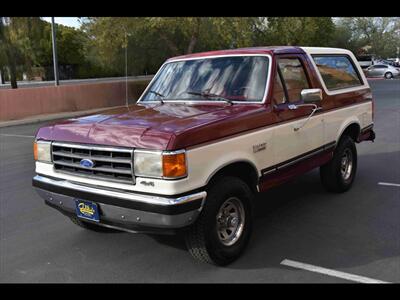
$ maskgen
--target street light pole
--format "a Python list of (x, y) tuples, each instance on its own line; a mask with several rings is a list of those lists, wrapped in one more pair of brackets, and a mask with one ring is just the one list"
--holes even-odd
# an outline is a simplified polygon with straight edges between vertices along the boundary
[(55, 86), (58, 86), (59, 84), (59, 79), (58, 64), (57, 55), (56, 36), (55, 25), (54, 21), (54, 17), (51, 17), (52, 23), (51, 21), (52, 36), (52, 40), (53, 58), (54, 72), (55, 82)]
[(125, 77), (126, 83), (125, 81), (126, 98), (126, 104), (127, 108), (129, 106), (128, 95), (128, 64), (127, 59), (128, 57), (127, 52), (128, 44), (127, 37), (127, 33), (125, 29)]

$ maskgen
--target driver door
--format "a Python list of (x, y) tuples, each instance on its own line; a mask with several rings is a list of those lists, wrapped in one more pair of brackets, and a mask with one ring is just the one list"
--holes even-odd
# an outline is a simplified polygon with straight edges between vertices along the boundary
[[(277, 68), (272, 103), (274, 107), (274, 112), (279, 123), (274, 127), (273, 138), (274, 160), (276, 165), (281, 164), (290, 164), (305, 156), (309, 153), (323, 145), (323, 121), (321, 115), (317, 112), (307, 121), (313, 110), (313, 106), (300, 106), (295, 109), (290, 109), (297, 105), (305, 104), (301, 98), (301, 91), (305, 89), (309, 89), (313, 88), (309, 79), (306, 66), (306, 62), (302, 55), (278, 56), (276, 62)], [(320, 107), (322, 103), (307, 103), (310, 104), (315, 104)]]

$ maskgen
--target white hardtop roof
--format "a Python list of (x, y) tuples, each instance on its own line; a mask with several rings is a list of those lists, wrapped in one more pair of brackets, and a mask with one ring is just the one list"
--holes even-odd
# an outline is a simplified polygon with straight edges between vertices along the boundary
[(346, 49), (338, 48), (320, 47), (299, 47), (308, 54), (352, 54), (352, 52)]

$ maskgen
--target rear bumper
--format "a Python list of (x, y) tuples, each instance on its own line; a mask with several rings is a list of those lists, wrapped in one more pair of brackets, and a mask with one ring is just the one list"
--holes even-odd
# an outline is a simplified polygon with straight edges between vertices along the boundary
[(142, 194), (112, 189), (106, 189), (93, 186), (88, 186), (63, 180), (37, 175), (33, 178), (32, 183), (40, 196), (44, 199), (46, 204), (58, 210), (67, 215), (75, 216), (75, 199), (79, 199), (92, 201), (98, 204), (100, 215), (100, 222), (96, 224), (128, 231), (139, 232), (157, 232), (163, 229), (178, 229), (189, 225), (195, 221), (201, 210), (207, 194), (203, 191), (195, 192), (187, 194), (169, 197)]

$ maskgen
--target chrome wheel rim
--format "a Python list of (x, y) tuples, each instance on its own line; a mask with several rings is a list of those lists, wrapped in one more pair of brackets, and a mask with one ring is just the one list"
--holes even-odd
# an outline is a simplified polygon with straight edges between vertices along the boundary
[(217, 226), (217, 234), (219, 239), (222, 244), (226, 246), (230, 246), (237, 242), (241, 236), (243, 232), (245, 221), (245, 217), (244, 208), (242, 203), (239, 199), (235, 197), (231, 197), (224, 202), (221, 206), (219, 210), (216, 218)]
[(342, 177), (346, 182), (350, 177), (352, 172), (353, 166), (353, 155), (350, 149), (346, 149), (343, 154), (342, 156), (341, 163), (341, 173)]

